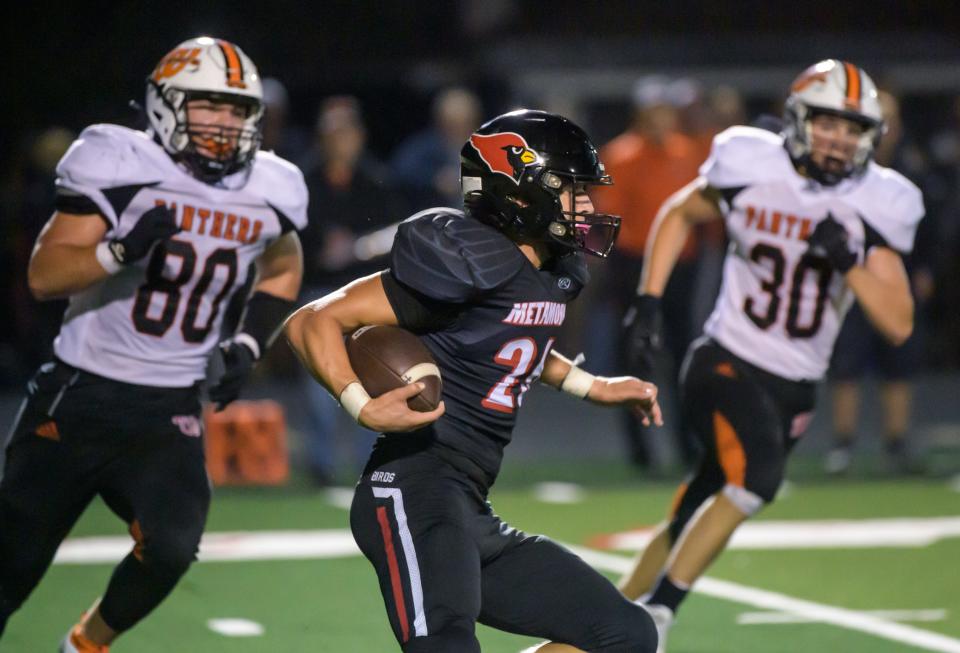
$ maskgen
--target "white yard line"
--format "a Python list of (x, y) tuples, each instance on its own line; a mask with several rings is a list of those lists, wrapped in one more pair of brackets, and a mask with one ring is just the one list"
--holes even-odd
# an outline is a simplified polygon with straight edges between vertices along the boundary
[[(946, 609), (927, 609), (925, 610), (871, 610), (859, 612), (883, 619), (900, 622), (931, 622), (944, 620), (947, 615)], [(793, 624), (804, 623), (817, 623), (813, 620), (796, 614), (772, 611), (761, 611), (759, 612), (744, 612), (739, 614), (736, 621), (740, 625)]]
[[(696, 592), (765, 610), (784, 613), (811, 621), (821, 622), (907, 644), (925, 650), (943, 653), (960, 653), (960, 640), (914, 627), (893, 622), (888, 617), (822, 604), (706, 576), (693, 587)], [(199, 557), (201, 562), (220, 561), (312, 559), (357, 556), (359, 552), (349, 531), (342, 529), (305, 531), (265, 531), (209, 533), (204, 536)], [(131, 550), (132, 540), (128, 537), (69, 538), (60, 548), (54, 562), (60, 564), (101, 564), (119, 561)], [(632, 561), (625, 556), (571, 546), (573, 550), (596, 569), (624, 574), (632, 568)], [(831, 526), (838, 527), (840, 522), (831, 522)], [(900, 520), (902, 525), (911, 520)]]
[[(930, 545), (942, 539), (960, 537), (960, 517), (933, 517), (929, 518), (901, 518), (854, 520), (818, 520), (786, 521), (764, 520), (749, 522), (741, 526), (734, 534), (728, 548), (733, 549), (787, 549), (921, 547)], [(642, 551), (652, 536), (652, 529), (639, 529), (609, 535), (597, 539), (603, 548), (627, 551)]]
[(585, 499), (586, 493), (582, 486), (576, 484), (563, 482), (545, 482), (535, 484), (532, 489), (534, 498), (541, 502), (555, 504), (574, 504), (582, 502)]
[[(198, 558), (201, 562), (225, 561), (313, 559), (356, 556), (360, 553), (349, 530), (339, 529), (326, 530), (284, 531), (250, 531), (207, 533), (203, 537)], [(67, 539), (61, 546), (54, 559), (54, 564), (91, 564), (117, 562), (129, 553), (132, 547), (132, 539), (128, 537), (87, 537)]]
[[(862, 632), (882, 638), (911, 645), (921, 649), (946, 653), (960, 653), (960, 640), (914, 627), (891, 622), (865, 613), (791, 597), (786, 595), (704, 576), (694, 585), (693, 591), (710, 596), (769, 610), (775, 610), (804, 617), (808, 619)], [(576, 547), (569, 547), (588, 563), (598, 569), (618, 573), (625, 573), (632, 569), (632, 561), (622, 556)]]

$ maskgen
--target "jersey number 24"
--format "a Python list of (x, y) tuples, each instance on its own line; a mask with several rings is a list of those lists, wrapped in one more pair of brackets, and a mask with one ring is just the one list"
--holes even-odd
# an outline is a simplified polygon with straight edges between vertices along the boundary
[(493, 360), (498, 364), (510, 368), (509, 372), (496, 384), (488, 392), (481, 404), (486, 408), (505, 413), (513, 413), (520, 404), (523, 395), (542, 373), (546, 359), (556, 338), (549, 338), (538, 363), (533, 367), (534, 361), (537, 357), (537, 345), (533, 338), (523, 337), (508, 341), (498, 351)]

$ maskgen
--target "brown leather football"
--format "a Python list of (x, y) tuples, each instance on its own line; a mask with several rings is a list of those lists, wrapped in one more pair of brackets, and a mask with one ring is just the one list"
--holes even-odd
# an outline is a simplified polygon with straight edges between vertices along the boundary
[(417, 336), (401, 328), (392, 326), (364, 326), (346, 337), (346, 347), (351, 365), (370, 396), (375, 397), (418, 380), (426, 386), (422, 392), (408, 400), (409, 407), (413, 410), (425, 412), (435, 409), (440, 402), (442, 387), (440, 372), (435, 360), (430, 352)]

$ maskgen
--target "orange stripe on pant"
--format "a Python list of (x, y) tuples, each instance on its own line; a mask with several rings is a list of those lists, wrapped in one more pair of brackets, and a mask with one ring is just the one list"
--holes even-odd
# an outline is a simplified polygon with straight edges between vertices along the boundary
[(714, 411), (713, 416), (713, 422), (716, 445), (720, 464), (725, 476), (727, 483), (742, 488), (745, 482), (746, 462), (745, 452), (735, 430), (729, 422), (719, 411)]
[(404, 599), (403, 588), (401, 583), (398, 563), (386, 508), (381, 506), (376, 509), (378, 522), (379, 522), (387, 556), (393, 595), (402, 634), (402, 640), (405, 644), (409, 639), (409, 627)]
[(678, 488), (673, 497), (669, 511), (668, 518), (672, 519), (676, 516), (684, 496), (689, 486), (687, 482), (683, 482)]
[(143, 554), (145, 542), (141, 527), (138, 520), (133, 520), (129, 526), (128, 532), (134, 540), (135, 544), (132, 552), (136, 559), (143, 563)]

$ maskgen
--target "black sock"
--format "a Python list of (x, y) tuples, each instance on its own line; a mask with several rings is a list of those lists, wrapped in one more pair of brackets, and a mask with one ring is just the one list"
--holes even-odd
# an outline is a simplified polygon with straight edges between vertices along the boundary
[(689, 587), (680, 587), (681, 584), (672, 582), (665, 573), (661, 578), (647, 603), (666, 606), (676, 614), (679, 605), (685, 598), (689, 591)]

